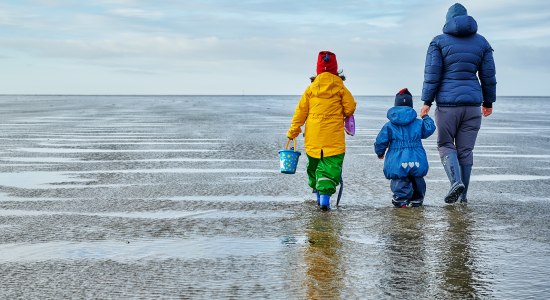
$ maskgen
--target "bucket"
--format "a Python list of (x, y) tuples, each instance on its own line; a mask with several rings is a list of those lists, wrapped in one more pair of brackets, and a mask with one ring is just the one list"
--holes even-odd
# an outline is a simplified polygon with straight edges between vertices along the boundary
[(280, 165), (280, 169), (281, 173), (290, 174), (295, 174), (297, 165), (299, 157), (302, 154), (298, 151), (296, 151), (296, 140), (294, 140), (294, 147), (289, 150), (290, 139), (286, 144), (285, 149), (279, 151)]

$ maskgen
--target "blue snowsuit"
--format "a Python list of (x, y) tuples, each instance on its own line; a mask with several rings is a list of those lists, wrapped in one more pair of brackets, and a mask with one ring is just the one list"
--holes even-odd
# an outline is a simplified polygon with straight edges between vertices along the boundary
[(423, 147), (421, 140), (427, 138), (433, 134), (436, 128), (433, 120), (428, 116), (418, 120), (416, 111), (412, 108), (407, 106), (398, 106), (388, 109), (387, 116), (390, 121), (385, 124), (379, 133), (374, 144), (374, 150), (379, 158), (385, 155), (384, 168), (384, 174), (387, 179), (391, 179), (391, 189), (393, 193), (393, 204), (397, 206), (412, 204), (415, 206), (420, 206), (424, 198), (426, 187), (423, 177), (427, 174), (429, 168), (426, 153)]

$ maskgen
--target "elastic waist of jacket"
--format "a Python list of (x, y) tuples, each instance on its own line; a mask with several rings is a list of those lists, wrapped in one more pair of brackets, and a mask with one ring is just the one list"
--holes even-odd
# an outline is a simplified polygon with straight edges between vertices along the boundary
[(309, 114), (308, 118), (317, 119), (342, 119), (343, 121), (344, 117), (342, 115), (338, 114)]
[(389, 148), (391, 149), (395, 149), (412, 148), (422, 147), (422, 144), (420, 140), (416, 141), (408, 141), (406, 142), (402, 141), (396, 142), (392, 142)]
[(469, 103), (443, 102), (437, 102), (437, 99), (436, 101), (436, 106), (445, 107), (454, 107), (469, 106), (473, 106), (480, 107), (482, 104), (482, 102), (477, 103)]

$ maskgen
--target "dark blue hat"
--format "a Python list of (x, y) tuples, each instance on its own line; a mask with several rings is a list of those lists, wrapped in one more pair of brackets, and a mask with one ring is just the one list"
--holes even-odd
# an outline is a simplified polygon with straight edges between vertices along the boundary
[(403, 89), (399, 91), (396, 95), (395, 100), (395, 106), (406, 106), (413, 107), (413, 102), (411, 93), (409, 92), (407, 88), (403, 88)]

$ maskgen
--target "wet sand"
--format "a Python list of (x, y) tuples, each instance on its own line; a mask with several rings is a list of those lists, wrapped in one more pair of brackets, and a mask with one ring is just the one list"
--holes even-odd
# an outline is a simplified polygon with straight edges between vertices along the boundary
[[(550, 98), (498, 98), (493, 116), (484, 119), (475, 151), (475, 163), (467, 205), (446, 205), (442, 199), (449, 186), (437, 153), (434, 135), (424, 142), (429, 158), (428, 191), (423, 209), (393, 209), (389, 182), (382, 175), (382, 163), (373, 154), (373, 142), (393, 101), (392, 97), (358, 97), (357, 136), (347, 138), (348, 147), (344, 165), (344, 192), (340, 207), (324, 213), (317, 208), (305, 177), (306, 156), (302, 154), (296, 175), (280, 174), (277, 150), (281, 150), (298, 97), (268, 96), (225, 97), (187, 96), (0, 96), (0, 298), (99, 298), (270, 299), (493, 298), (497, 299), (546, 298), (550, 293), (550, 245)], [(518, 116), (518, 102), (523, 110)]]

